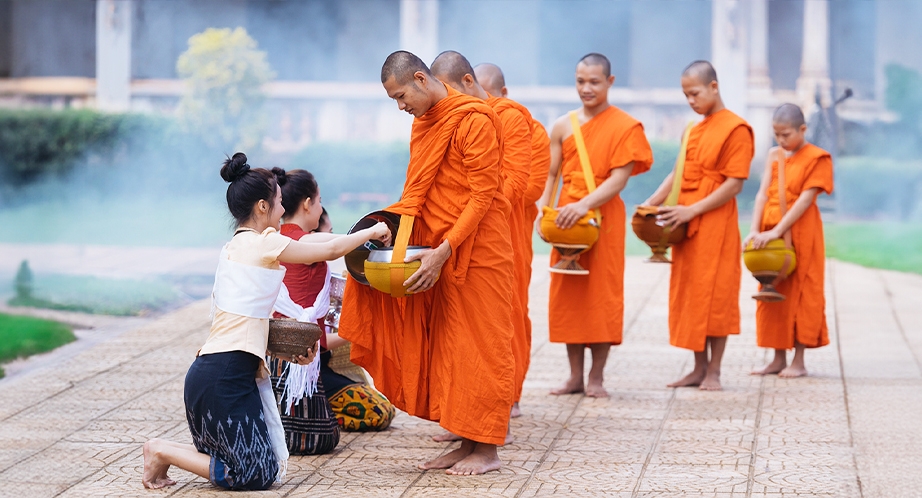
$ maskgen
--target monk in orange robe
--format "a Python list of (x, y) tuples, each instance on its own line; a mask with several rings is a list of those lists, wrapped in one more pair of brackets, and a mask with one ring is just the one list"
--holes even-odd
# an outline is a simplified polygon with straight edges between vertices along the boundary
[[(501, 167), (503, 183), (503, 194), (510, 204), (511, 210), (509, 215), (510, 239), (514, 264), (514, 283), (512, 301), (513, 338), (512, 345), (515, 362), (515, 380), (514, 401), (521, 397), (521, 389), (530, 359), (530, 340), (526, 339), (527, 301), (527, 287), (522, 292), (523, 271), (530, 271), (530, 262), (524, 262), (525, 227), (522, 197), (527, 186), (531, 160), (531, 116), (526, 108), (508, 99), (492, 96), (486, 92), (477, 79), (475, 71), (463, 55), (454, 51), (444, 51), (430, 65), (433, 75), (459, 92), (484, 100), (497, 114), (501, 122), (500, 139), (502, 152)], [(456, 439), (457, 435), (448, 433), (435, 436), (435, 441), (448, 441)], [(511, 442), (511, 433), (505, 442)]]
[[(583, 105), (577, 112), (597, 188), (592, 193), (588, 192), (569, 117), (565, 115), (556, 120), (552, 128), (550, 139), (551, 160), (548, 177), (540, 204), (546, 205), (556, 187), (555, 180), (558, 169), (562, 168), (563, 186), (560, 195), (556, 225), (562, 229), (569, 229), (581, 218), (592, 210), (600, 210), (602, 219), (599, 239), (589, 250), (580, 255), (579, 264), (589, 271), (588, 275), (551, 274), (549, 297), (549, 337), (551, 342), (566, 344), (570, 370), (568, 381), (550, 394), (584, 393), (591, 397), (606, 397), (603, 373), (611, 347), (622, 343), (623, 321), (623, 285), (626, 214), (624, 204), (619, 195), (630, 177), (650, 170), (653, 155), (640, 122), (608, 102), (608, 91), (615, 79), (611, 73), (609, 60), (604, 55), (592, 53), (582, 58), (576, 66), (576, 87)], [(588, 346), (592, 355), (592, 365), (584, 386), (584, 349)], [(560, 259), (556, 251), (552, 255), (552, 264)]]
[(532, 238), (535, 216), (527, 209), (530, 204), (534, 209), (546, 181), (548, 162), (543, 164), (544, 176), (540, 178), (540, 169), (535, 173), (535, 130), (540, 127), (538, 141), (538, 148), (543, 141), (546, 150), (537, 152), (549, 158), (549, 141), (543, 126), (533, 118), (529, 110), (517, 102), (508, 98), (504, 75), (498, 66), (488, 63), (480, 63), (474, 69), (476, 78), (490, 97), (487, 101), (503, 121), (504, 131), (504, 163), (508, 161), (510, 168), (518, 171), (524, 178), (523, 190), (517, 199), (506, 197), (514, 204), (510, 220), (514, 250), (515, 278), (514, 298), (518, 299), (518, 315), (513, 315), (519, 322), (515, 324), (515, 334), (513, 340), (513, 349), (516, 359), (515, 382), (515, 394), (511, 417), (521, 416), (519, 405), (522, 395), (524, 381), (529, 368), (532, 342), (529, 312), (529, 288), (532, 270), (533, 249)]
[(405, 283), (412, 295), (397, 299), (351, 280), (346, 285), (339, 333), (352, 343), (351, 360), (369, 371), (377, 386), (395, 406), (415, 416), (439, 422), (442, 427), (464, 438), (459, 449), (420, 465), (420, 469), (447, 469), (446, 473), (465, 475), (480, 474), (501, 468), (496, 449), (505, 440), (512, 401), (514, 361), (512, 351), (512, 251), (507, 220), (510, 207), (502, 192), (498, 135), (499, 121), (492, 109), (481, 100), (463, 95), (434, 78), (422, 60), (407, 51), (391, 53), (382, 67), (382, 81), (388, 96), (396, 100), (400, 109), (415, 115), (410, 144), (411, 156), (401, 201), (386, 209), (393, 213), (416, 216), (409, 244), (433, 247), (406, 260), (421, 260), (421, 266)]
[[(741, 278), (741, 255), (737, 205), (735, 199), (749, 173), (754, 147), (752, 128), (741, 118), (725, 108), (719, 94), (716, 72), (708, 61), (695, 61), (684, 70), (681, 80), (682, 87), (691, 108), (705, 118), (690, 131), (678, 205), (673, 207), (660, 207), (659, 221), (673, 228), (688, 222), (686, 239), (674, 246), (670, 283), (669, 316), (670, 344), (693, 351), (695, 362), (693, 371), (668, 387), (698, 386), (703, 390), (720, 390), (720, 366), (728, 335), (740, 333), (739, 291)], [(658, 205), (663, 203), (672, 187), (674, 170), (650, 198), (645, 201), (644, 205)]]
[[(822, 192), (831, 194), (833, 189), (833, 166), (830, 153), (805, 141), (806, 126), (801, 109), (793, 104), (784, 104), (775, 111), (773, 118), (774, 136), (785, 156), (784, 165), (778, 165), (777, 147), (770, 150), (755, 203), (751, 231), (742, 244), (744, 249), (750, 241), (754, 248), (764, 247), (770, 240), (781, 238), (789, 229), (797, 261), (796, 270), (775, 287), (786, 299), (779, 302), (757, 302), (756, 321), (758, 346), (775, 349), (774, 361), (752, 373), (761, 375), (777, 373), (781, 377), (798, 377), (807, 375), (804, 360), (804, 349), (826, 346), (829, 342), (825, 311), (824, 283), (825, 253), (822, 220), (815, 198)], [(784, 167), (787, 211), (783, 216), (780, 207), (778, 167)], [(791, 366), (787, 365), (786, 351), (790, 349), (795, 351)]]

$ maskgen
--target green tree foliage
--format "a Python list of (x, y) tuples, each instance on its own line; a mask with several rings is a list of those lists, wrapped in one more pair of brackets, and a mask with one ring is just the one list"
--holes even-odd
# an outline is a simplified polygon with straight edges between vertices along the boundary
[(261, 111), (265, 97), (261, 86), (275, 77), (267, 61), (265, 52), (258, 50), (256, 41), (251, 38), (243, 28), (239, 27), (233, 30), (210, 28), (189, 38), (189, 49), (181, 54), (177, 62), (177, 73), (186, 80), (187, 90), (179, 106), (179, 114), (188, 131), (198, 134), (208, 145), (229, 151), (238, 150), (252, 151), (262, 141), (266, 120)]

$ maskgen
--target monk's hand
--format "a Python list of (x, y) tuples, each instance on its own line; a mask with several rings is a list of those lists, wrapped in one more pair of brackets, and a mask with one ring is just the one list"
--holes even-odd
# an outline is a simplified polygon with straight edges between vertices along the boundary
[(766, 246), (769, 241), (774, 240), (781, 237), (773, 230), (765, 231), (751, 236), (752, 245), (753, 249), (760, 249)]
[(741, 247), (745, 251), (750, 241), (752, 241), (757, 234), (758, 232), (754, 230), (751, 230), (749, 234), (743, 239)]
[(698, 215), (695, 209), (691, 206), (686, 206), (679, 205), (675, 206), (660, 206), (657, 217), (657, 224), (674, 229), (681, 225), (690, 221)]
[(422, 251), (405, 259), (406, 263), (419, 260), (421, 264), (420, 268), (403, 283), (409, 293), (423, 292), (433, 287), (436, 282), (441, 269), (451, 254), (451, 247), (448, 241), (444, 241), (438, 248)]
[(584, 205), (581, 201), (578, 201), (559, 208), (555, 223), (558, 228), (565, 230), (571, 228), (578, 221), (587, 214), (589, 210), (588, 206)]

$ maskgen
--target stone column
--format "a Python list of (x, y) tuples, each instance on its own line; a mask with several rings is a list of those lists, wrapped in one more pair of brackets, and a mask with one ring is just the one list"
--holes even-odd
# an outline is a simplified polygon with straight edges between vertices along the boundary
[(720, 94), (725, 105), (728, 109), (744, 117), (747, 112), (748, 47), (748, 33), (746, 27), (748, 20), (746, 3), (739, 0), (712, 0), (712, 62), (718, 75)]
[(761, 161), (773, 143), (773, 135), (771, 121), (773, 111), (777, 104), (772, 94), (768, 60), (768, 28), (769, 24), (768, 9), (768, 0), (748, 0), (749, 16), (749, 57), (747, 102), (748, 108), (747, 118), (754, 131), (756, 147), (754, 165), (751, 178), (757, 178), (761, 173), (760, 167)]
[(438, 6), (438, 0), (400, 0), (400, 43), (401, 49), (409, 51), (417, 55), (428, 65), (438, 54), (438, 27), (439, 23)]
[(831, 81), (829, 77), (829, 31), (828, 0), (804, 0), (804, 10), (803, 51), (800, 77), (797, 81), (797, 90), (798, 98), (806, 111), (814, 104), (816, 91), (820, 92), (823, 106), (829, 106), (831, 97)]
[(108, 111), (125, 111), (130, 107), (131, 61), (131, 26), (133, 7), (133, 0), (97, 0), (96, 5), (96, 96), (98, 109)]

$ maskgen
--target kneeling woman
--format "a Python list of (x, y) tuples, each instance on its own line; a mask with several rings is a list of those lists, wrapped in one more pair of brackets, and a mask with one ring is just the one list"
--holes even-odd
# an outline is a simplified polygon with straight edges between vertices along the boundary
[[(264, 362), (268, 338), (268, 321), (284, 275), (279, 262), (306, 263), (335, 259), (370, 240), (390, 237), (384, 223), (325, 243), (302, 243), (281, 235), (278, 230), (282, 214), (281, 193), (275, 173), (261, 168), (250, 168), (244, 153), (236, 153), (221, 169), (221, 177), (230, 184), (227, 191), (228, 206), (238, 225), (237, 231), (221, 252), (213, 293), (214, 315), (209, 336), (186, 375), (184, 400), (194, 446), (155, 439), (145, 442), (143, 483), (146, 488), (162, 488), (176, 483), (167, 476), (171, 464), (206, 478), (216, 486), (239, 490), (265, 490), (281, 478), (288, 456), (279, 415), (268, 381), (268, 371)], [(311, 349), (304, 355), (285, 359), (297, 364), (311, 362), (316, 351)]]

